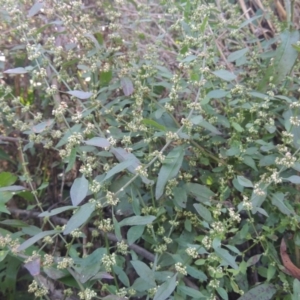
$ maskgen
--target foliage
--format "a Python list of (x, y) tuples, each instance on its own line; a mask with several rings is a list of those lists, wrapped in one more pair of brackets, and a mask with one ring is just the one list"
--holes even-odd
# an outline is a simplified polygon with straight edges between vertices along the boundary
[[(2, 83), (0, 93), (1, 163), (0, 184), (0, 292), (8, 299), (25, 298), (24, 291), (43, 299), (175, 299), (298, 299), (300, 274), (299, 195), (300, 173), (299, 66), (299, 31), (293, 27), (293, 7), (287, 7), (285, 20), (279, 23), (271, 7), (242, 14), (240, 5), (225, 1), (216, 4), (199, 0), (157, 1), (128, 0), (102, 1), (20, 1), (0, 0), (0, 49), (4, 60), (0, 61)], [(22, 264), (29, 271), (23, 276), (17, 273)], [(23, 296), (16, 291), (17, 283), (22, 289)]]

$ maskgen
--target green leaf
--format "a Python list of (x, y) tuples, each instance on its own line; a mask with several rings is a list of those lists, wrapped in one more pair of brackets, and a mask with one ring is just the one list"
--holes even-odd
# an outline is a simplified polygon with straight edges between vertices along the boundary
[[(120, 267), (116, 265), (114, 265), (113, 268), (113, 270), (118, 277), (121, 282), (127, 287), (129, 287), (130, 284), (129, 279), (127, 275), (124, 271), (123, 268)], [(124, 300), (126, 299), (124, 298), (123, 298)]]
[(201, 204), (199, 203), (195, 203), (197, 204), (193, 204), (194, 207), (198, 213), (203, 219), (209, 223), (212, 222), (213, 218), (212, 220), (211, 212), (205, 207)]
[[(260, 207), (263, 203), (265, 200), (267, 195), (267, 191), (266, 188), (264, 188), (263, 184), (260, 184), (258, 188), (262, 190), (264, 193), (265, 194), (259, 195), (253, 191), (251, 196), (250, 201), (251, 202), (253, 207), (252, 212), (254, 214), (258, 211)], [(259, 212), (263, 213), (262, 211)]]
[(221, 287), (220, 287), (216, 288), (216, 289), (218, 293), (222, 298), (222, 299), (227, 300), (228, 300), (228, 295), (226, 290)]
[(273, 205), (277, 207), (280, 211), (281, 212), (286, 215), (294, 215), (295, 213), (295, 212), (290, 210), (285, 204), (284, 201), (285, 195), (282, 193), (276, 193), (272, 195), (272, 200), (271, 200)]
[(189, 62), (193, 61), (197, 59), (197, 56), (195, 55), (188, 55), (188, 56), (184, 58), (181, 62), (185, 63), (183, 62)]
[(276, 268), (271, 264), (268, 266), (267, 273), (267, 281), (269, 281), (274, 278), (274, 276), (276, 272)]
[(87, 203), (83, 205), (82, 205), (75, 214), (71, 217), (66, 225), (65, 229), (63, 233), (65, 235), (69, 234), (70, 233), (74, 230), (80, 228), (80, 226), (84, 224), (90, 217), (93, 212), (94, 212), (95, 208), (95, 204), (93, 203)]
[(235, 80), (237, 76), (234, 74), (226, 70), (219, 70), (212, 72), (214, 75), (222, 79), (222, 80), (229, 81)]
[(144, 263), (140, 261), (131, 261), (131, 263), (135, 270), (138, 275), (144, 280), (148, 282), (152, 285), (154, 286), (156, 285), (154, 276), (154, 272)]
[(32, 126), (31, 130), (35, 133), (40, 133), (47, 129), (49, 129), (50, 126), (54, 123), (54, 119), (49, 119), (49, 120), (42, 122), (36, 125)]
[(187, 200), (187, 194), (185, 189), (180, 187), (175, 187), (174, 190), (174, 203), (179, 207), (186, 208)]
[(95, 137), (93, 138), (84, 142), (88, 145), (99, 147), (106, 148), (110, 147), (110, 142), (105, 138), (97, 137)]
[(22, 191), (26, 190), (26, 188), (22, 186), (12, 185), (11, 186), (7, 186), (3, 187), (0, 188), (0, 192), (15, 192)]
[(207, 14), (204, 18), (202, 23), (200, 27), (200, 30), (203, 34), (206, 28), (206, 24), (207, 26), (209, 16)]
[(233, 269), (238, 269), (238, 266), (235, 261), (235, 257), (234, 257), (226, 250), (219, 247), (215, 247), (214, 249), (217, 256), (218, 256), (226, 262), (226, 264), (230, 265)]
[(247, 260), (247, 266), (249, 267), (255, 265), (260, 259), (262, 255), (263, 254), (257, 254), (253, 256)]
[(0, 203), (4, 203), (3, 204), (7, 202), (13, 197), (13, 193), (12, 192), (4, 191), (0, 191)]
[(143, 232), (144, 232), (145, 226), (133, 226), (128, 230), (127, 235), (127, 239), (128, 245), (131, 245), (142, 236)]
[(18, 227), (21, 228), (30, 226), (26, 223), (20, 220), (11, 219), (7, 219), (5, 220), (0, 222), (0, 224), (6, 225), (12, 227)]
[(66, 167), (65, 173), (69, 172), (74, 166), (76, 159), (76, 155), (77, 147), (76, 147), (72, 149), (70, 154), (68, 158), (68, 162), (67, 169)]
[(88, 188), (89, 184), (87, 179), (83, 175), (81, 178), (77, 178), (73, 183), (70, 191), (70, 195), (72, 202), (73, 206), (76, 206), (82, 202), (82, 201), (86, 196), (88, 192)]
[(93, 94), (92, 92), (88, 92), (76, 90), (72, 91), (65, 92), (68, 94), (77, 98), (81, 100), (85, 100), (90, 98)]
[(238, 183), (242, 186), (245, 187), (252, 187), (253, 189), (253, 183), (248, 179), (243, 176), (237, 176)]
[(247, 155), (243, 157), (243, 163), (247, 165), (253, 169), (253, 170), (257, 171), (257, 169), (254, 159), (250, 156)]
[(39, 217), (48, 217), (56, 215), (68, 210), (73, 210), (76, 208), (73, 206), (65, 206), (63, 207), (58, 208), (48, 211), (44, 211), (43, 213), (39, 214)]
[(243, 193), (244, 189), (244, 187), (240, 185), (237, 179), (238, 178), (234, 178), (232, 181), (232, 183), (236, 190), (237, 190), (242, 193)]
[(106, 176), (103, 181), (105, 181), (110, 178), (116, 174), (117, 174), (121, 172), (129, 167), (136, 164), (134, 160), (127, 160), (120, 163), (115, 166), (110, 170), (107, 172)]
[(134, 282), (132, 286), (130, 287), (139, 292), (143, 292), (149, 290), (149, 289), (154, 287), (157, 285), (152, 285), (147, 281), (143, 280), (142, 278), (138, 277)]
[(22, 251), (26, 249), (38, 241), (47, 236), (50, 236), (58, 233), (61, 231), (55, 230), (51, 230), (49, 231), (45, 231), (41, 232), (30, 238), (24, 242), (18, 247), (18, 251)]
[(287, 178), (283, 178), (286, 180), (290, 181), (292, 183), (296, 184), (300, 184), (300, 176), (298, 176), (294, 175)]
[(8, 154), (2, 149), (0, 149), (0, 160), (5, 160), (10, 162), (14, 164), (16, 164), (16, 162), (12, 160)]
[(184, 147), (183, 146), (179, 146), (170, 151), (163, 162), (162, 166), (159, 172), (157, 181), (156, 185), (155, 196), (157, 200), (163, 195), (165, 186), (169, 180), (177, 176), (182, 164), (185, 151)]
[(197, 116), (192, 116), (190, 119), (190, 120), (193, 124), (197, 125), (201, 123), (202, 120), (203, 122), (203, 117), (199, 115)]
[(96, 49), (99, 50), (101, 49), (100, 45), (95, 35), (94, 35), (87, 33), (85, 34), (84, 35), (84, 36), (91, 40), (93, 43)]
[(114, 295), (110, 295), (106, 296), (100, 299), (105, 300), (124, 300), (128, 299), (120, 296)]
[[(11, 214), (9, 210), (7, 208), (5, 204), (0, 202), (0, 212), (7, 213), (7, 214)], [(1, 193), (0, 196), (1, 198)]]
[(177, 284), (176, 282), (177, 272), (173, 277), (169, 279), (160, 286), (157, 291), (153, 299), (154, 300), (164, 300), (168, 298), (173, 292), (175, 289)]
[(244, 130), (238, 123), (234, 122), (232, 122), (232, 127), (238, 132), (243, 132)]
[(276, 292), (277, 291), (276, 287), (272, 284), (268, 283), (264, 283), (266, 284), (263, 284), (256, 286), (247, 292), (242, 296), (237, 299), (239, 300), (271, 300), (273, 296)]
[(36, 2), (29, 10), (27, 16), (29, 18), (33, 17), (35, 15), (43, 8), (44, 4), (43, 2)]
[(201, 201), (203, 203), (210, 202), (211, 198), (213, 198), (215, 195), (210, 189), (203, 185), (201, 185), (197, 183), (189, 183), (186, 185), (186, 189), (188, 193), (193, 195), (196, 199), (197, 201)]
[(4, 260), (0, 262), (0, 291), (1, 299), (9, 300), (13, 300), (17, 299), (16, 296), (17, 279), (18, 277), (20, 267), (22, 263), (22, 261), (17, 257), (9, 255), (7, 255)]
[(239, 50), (231, 53), (228, 57), (227, 59), (229, 62), (233, 62), (239, 59), (245, 55), (249, 50), (249, 48), (245, 48), (240, 50)]
[(16, 181), (18, 177), (12, 174), (12, 173), (7, 172), (4, 172), (0, 173), (0, 187), (8, 186), (13, 185)]
[(224, 246), (233, 252), (239, 255), (241, 255), (241, 253), (239, 249), (238, 249), (234, 246), (230, 245), (226, 245)]
[(240, 25), (238, 29), (237, 29), (238, 31), (244, 27), (252, 23), (254, 23), (252, 22), (260, 18), (262, 18), (265, 16), (262, 14), (259, 15), (255, 16), (249, 19), (248, 19)]
[(265, 73), (265, 75), (262, 80), (260, 80), (258, 87), (258, 91), (264, 92), (268, 89), (268, 85), (270, 81), (270, 77), (274, 77), (272, 83), (276, 85), (285, 79), (288, 74), (290, 74), (296, 61), (298, 56), (298, 52), (293, 48), (293, 44), (296, 44), (299, 40), (299, 31), (290, 31), (286, 30), (280, 34), (281, 40), (281, 44), (277, 47), (273, 61), (268, 68)]
[(299, 280), (295, 278), (293, 282), (293, 291), (292, 300), (296, 300), (300, 299), (300, 282)]
[[(124, 165), (128, 164), (127, 165), (127, 167), (126, 167), (129, 172), (133, 174), (136, 174), (136, 168), (141, 165), (141, 163), (139, 159), (132, 153), (127, 152), (125, 149), (119, 147), (117, 148), (112, 147), (110, 150), (115, 156), (118, 161), (120, 162), (124, 162)], [(142, 180), (145, 184), (149, 184), (149, 185), (153, 184), (153, 181), (143, 176), (140, 176)], [(107, 173), (114, 172), (115, 172), (115, 167)], [(130, 161), (131, 163), (127, 162)], [(114, 171), (111, 171), (113, 170), (114, 168)]]
[(134, 91), (133, 83), (132, 83), (131, 79), (127, 77), (123, 77), (122, 79), (121, 77), (121, 84), (123, 91), (124, 95), (126, 96), (130, 96)]
[(178, 285), (177, 290), (178, 290), (182, 293), (195, 299), (199, 299), (203, 298), (205, 299), (206, 297), (199, 291), (193, 288), (192, 288), (185, 286), (181, 286), (183, 285), (179, 286)]
[(0, 262), (2, 262), (10, 252), (11, 251), (6, 250), (8, 251), (3, 251), (5, 250), (1, 251), (0, 252)]
[(219, 90), (213, 90), (209, 92), (206, 96), (207, 97), (210, 99), (218, 99), (226, 97), (229, 93), (229, 92), (222, 89), (217, 89)]
[(18, 67), (13, 69), (8, 69), (3, 72), (3, 73), (10, 74), (25, 74), (29, 72), (24, 68), (22, 67)]
[(191, 265), (187, 265), (186, 268), (187, 273), (192, 277), (197, 279), (201, 281), (202, 282), (206, 281), (207, 279), (207, 277), (204, 272), (201, 271), (195, 268), (190, 266)]
[(113, 213), (113, 217), (114, 231), (116, 236), (119, 241), (122, 240), (121, 227), (114, 215)]
[(202, 127), (217, 135), (221, 135), (222, 133), (214, 126), (205, 120), (204, 119), (198, 123), (198, 126)]
[(270, 154), (272, 155), (267, 155), (261, 158), (259, 162), (259, 166), (269, 166), (275, 163), (276, 157), (277, 156)]
[(154, 216), (148, 215), (150, 216), (135, 216), (126, 218), (119, 222), (119, 225), (120, 227), (125, 226), (145, 225), (150, 224), (157, 218)]
[(110, 70), (106, 72), (104, 71), (100, 72), (100, 85), (101, 87), (108, 86), (108, 85), (110, 82), (112, 78), (112, 71)]
[(160, 124), (153, 120), (149, 119), (144, 119), (143, 118), (142, 123), (145, 125), (149, 126), (154, 127), (159, 130), (164, 131), (166, 131), (166, 127)]
[(68, 143), (68, 139), (72, 134), (80, 132), (80, 130), (82, 126), (82, 124), (75, 124), (73, 127), (66, 131), (64, 135), (55, 147), (58, 148), (59, 148), (64, 145)]

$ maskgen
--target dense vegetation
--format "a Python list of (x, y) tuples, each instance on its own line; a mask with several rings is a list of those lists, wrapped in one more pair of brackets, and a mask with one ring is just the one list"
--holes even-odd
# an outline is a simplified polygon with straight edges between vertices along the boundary
[(236, 299), (245, 300), (276, 299), (297, 300), (300, 293), (300, 199), (299, 195), (300, 173), (300, 127), (299, 109), (300, 105), (298, 3), (293, 1), (264, 2), (183, 0), (100, 0), (16, 0), (0, 0), (0, 297), (4, 299), (100, 299), (111, 300), (134, 299), (174, 300), (197, 299)]

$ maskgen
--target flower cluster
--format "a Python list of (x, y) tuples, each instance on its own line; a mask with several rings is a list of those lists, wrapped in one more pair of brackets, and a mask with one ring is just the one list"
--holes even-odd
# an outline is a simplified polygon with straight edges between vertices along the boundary
[(112, 266), (116, 265), (116, 256), (114, 252), (113, 254), (107, 255), (108, 254), (104, 254), (101, 260), (102, 264), (104, 265), (105, 269), (107, 272), (111, 272), (112, 270)]

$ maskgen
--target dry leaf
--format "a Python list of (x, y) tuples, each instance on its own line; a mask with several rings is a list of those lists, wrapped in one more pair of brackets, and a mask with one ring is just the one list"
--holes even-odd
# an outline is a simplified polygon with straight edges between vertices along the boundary
[(286, 244), (283, 238), (281, 242), (280, 249), (280, 253), (283, 264), (286, 270), (289, 274), (295, 278), (300, 279), (300, 269), (295, 266), (289, 257), (289, 256), (287, 253), (287, 249)]

